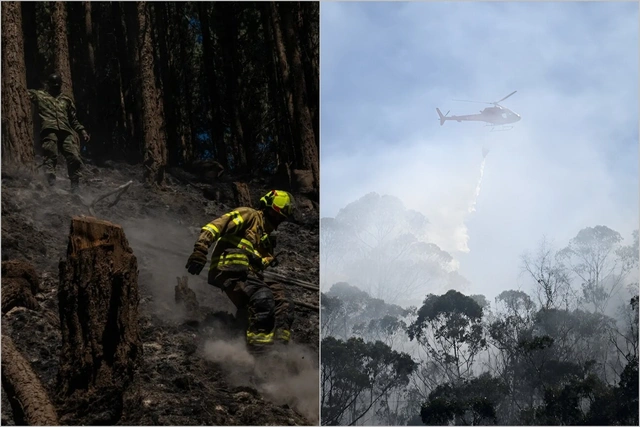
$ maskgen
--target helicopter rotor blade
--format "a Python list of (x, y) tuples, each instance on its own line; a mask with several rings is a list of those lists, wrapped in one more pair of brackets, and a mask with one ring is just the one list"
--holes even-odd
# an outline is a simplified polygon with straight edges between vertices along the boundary
[(518, 90), (514, 91), (500, 100), (495, 102), (495, 103), (492, 104), (498, 104), (498, 103), (503, 101), (510, 97), (517, 92), (517, 91)]
[(487, 104), (491, 104), (493, 103), (485, 102), (476, 101), (468, 100), (464, 100), (454, 99), (452, 101), (465, 102), (476, 103)]

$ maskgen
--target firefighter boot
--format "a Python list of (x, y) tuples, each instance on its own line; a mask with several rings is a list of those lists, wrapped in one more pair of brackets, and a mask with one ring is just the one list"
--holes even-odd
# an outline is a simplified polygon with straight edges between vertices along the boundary
[(288, 329), (282, 328), (276, 328), (276, 329), (274, 333), (274, 339), (277, 343), (286, 345), (289, 343), (290, 339), (291, 333)]
[(247, 330), (246, 337), (247, 348), (250, 353), (256, 355), (264, 354), (273, 346), (274, 342), (274, 333), (263, 330), (259, 330), (255, 331)]

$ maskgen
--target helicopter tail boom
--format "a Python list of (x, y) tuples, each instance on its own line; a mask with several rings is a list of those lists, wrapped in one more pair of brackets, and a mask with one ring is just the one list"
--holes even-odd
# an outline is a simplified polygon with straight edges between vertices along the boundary
[(440, 123), (441, 127), (443, 125), (447, 118), (445, 114), (444, 116), (439, 109), (440, 108), (436, 108), (438, 115), (439, 115)]

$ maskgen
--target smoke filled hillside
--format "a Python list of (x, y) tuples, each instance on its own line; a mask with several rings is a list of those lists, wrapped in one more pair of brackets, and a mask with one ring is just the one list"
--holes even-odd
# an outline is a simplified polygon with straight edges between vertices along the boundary
[(461, 290), (467, 286), (468, 281), (457, 273), (459, 263), (449, 254), (430, 241), (430, 225), (428, 219), (419, 212), (406, 209), (397, 197), (370, 193), (344, 207), (334, 218), (321, 218), (322, 231), (320, 240), (322, 277), (322, 287), (326, 288), (336, 282), (343, 281), (354, 285), (376, 297), (395, 304), (416, 305), (426, 292), (441, 289), (455, 288)]
[[(319, 8), (317, 3), (181, 2), (2, 2), (2, 425), (306, 425), (318, 423), (319, 292), (318, 287), (318, 127), (318, 54)], [(277, 265), (266, 269), (264, 281), (282, 284), (293, 301), (294, 320), (289, 346), (277, 345), (260, 355), (246, 349), (246, 311), (239, 312), (223, 291), (206, 283), (209, 260), (199, 276), (189, 275), (185, 267), (204, 224), (240, 206), (257, 207), (259, 198), (274, 188), (292, 192), (298, 209), (292, 221), (284, 222), (277, 228)], [(70, 165), (79, 165), (79, 187), (75, 185)]]

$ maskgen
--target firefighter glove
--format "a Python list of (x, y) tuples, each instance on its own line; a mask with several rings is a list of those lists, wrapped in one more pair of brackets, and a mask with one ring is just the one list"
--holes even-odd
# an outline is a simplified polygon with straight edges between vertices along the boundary
[(206, 264), (207, 260), (208, 251), (205, 251), (204, 248), (196, 247), (192, 254), (189, 258), (185, 268), (187, 268), (189, 273), (194, 275), (198, 275), (202, 270)]
[(264, 266), (262, 258), (258, 255), (254, 253), (248, 253), (249, 262), (253, 270), (258, 271), (264, 270)]
[(272, 258), (267, 258), (266, 261), (266, 266), (271, 267), (277, 267), (279, 263), (279, 262), (276, 256)]

